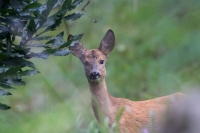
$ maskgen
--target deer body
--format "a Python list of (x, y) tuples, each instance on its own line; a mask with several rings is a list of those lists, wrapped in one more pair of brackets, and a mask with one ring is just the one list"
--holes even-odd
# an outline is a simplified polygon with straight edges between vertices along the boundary
[(70, 46), (70, 51), (71, 49), (73, 55), (74, 55), (80, 59), (84, 66), (85, 72), (86, 77), (87, 77), (90, 88), (92, 99), (91, 97), (92, 102), (92, 106), (95, 116), (98, 121), (101, 121), (101, 113), (105, 117), (109, 118), (109, 124), (112, 125), (116, 121), (116, 117), (120, 110), (123, 110), (121, 117), (119, 121), (119, 128), (121, 133), (142, 133), (143, 128), (151, 132), (153, 126), (150, 119), (150, 112), (153, 112), (154, 125), (158, 126), (163, 119), (164, 118), (164, 114), (167, 110), (167, 102), (169, 106), (177, 104), (185, 95), (181, 93), (176, 93), (171, 95), (153, 99), (144, 101), (132, 101), (127, 99), (121, 98), (116, 98), (112, 96), (108, 93), (107, 87), (105, 79), (106, 74), (105, 63), (107, 59), (107, 56), (114, 47), (115, 43), (115, 39), (114, 34), (112, 30), (108, 30), (108, 31), (102, 40), (98, 49), (86, 50), (81, 43), (78, 43), (73, 46)]

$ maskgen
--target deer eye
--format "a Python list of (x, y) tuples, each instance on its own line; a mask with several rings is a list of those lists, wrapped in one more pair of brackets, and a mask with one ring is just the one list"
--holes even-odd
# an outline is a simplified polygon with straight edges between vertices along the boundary
[(99, 62), (100, 64), (104, 64), (104, 60), (100, 60)]
[(87, 66), (89, 65), (89, 62), (88, 61), (84, 61), (84, 65)]

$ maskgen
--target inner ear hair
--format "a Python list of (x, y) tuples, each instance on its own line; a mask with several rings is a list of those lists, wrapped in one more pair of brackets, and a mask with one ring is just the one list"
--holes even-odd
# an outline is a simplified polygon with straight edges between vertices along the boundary
[(106, 55), (108, 55), (113, 49), (115, 45), (115, 39), (114, 32), (112, 30), (108, 30), (107, 32), (101, 41), (99, 48), (99, 50), (100, 50)]

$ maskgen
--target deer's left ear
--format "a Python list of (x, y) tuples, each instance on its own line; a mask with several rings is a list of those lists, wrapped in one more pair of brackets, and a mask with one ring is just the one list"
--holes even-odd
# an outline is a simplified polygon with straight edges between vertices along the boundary
[(74, 44), (74, 46), (70, 46), (69, 49), (70, 50), (71, 50), (73, 55), (79, 58), (81, 58), (85, 52), (86, 50), (83, 45), (79, 42), (79, 43)]
[(99, 50), (100, 50), (106, 55), (107, 55), (111, 52), (115, 45), (115, 38), (114, 34), (112, 30), (108, 30), (107, 32), (101, 41), (99, 48)]
[[(83, 45), (79, 42), (73, 45), (74, 46), (69, 46), (69, 50), (71, 50), (73, 55), (79, 58), (81, 58), (82, 57), (86, 50)], [(68, 37), (67, 41), (68, 39), (68, 41), (72, 39), (73, 37), (74, 36), (70, 34)]]

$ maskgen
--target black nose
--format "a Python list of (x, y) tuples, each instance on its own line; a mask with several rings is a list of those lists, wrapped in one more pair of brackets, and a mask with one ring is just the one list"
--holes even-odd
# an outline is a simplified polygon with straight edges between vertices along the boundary
[(99, 72), (91, 72), (89, 76), (90, 79), (94, 80), (95, 79), (99, 79), (100, 77), (100, 76)]

